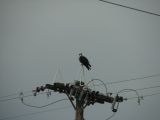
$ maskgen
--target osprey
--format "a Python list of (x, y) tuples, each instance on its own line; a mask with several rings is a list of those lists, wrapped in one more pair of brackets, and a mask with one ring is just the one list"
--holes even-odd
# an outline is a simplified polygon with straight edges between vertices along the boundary
[(79, 60), (82, 65), (83, 66), (84, 65), (89, 71), (91, 68), (91, 66), (87, 58), (86, 57), (81, 54), (83, 53), (80, 53), (79, 56)]

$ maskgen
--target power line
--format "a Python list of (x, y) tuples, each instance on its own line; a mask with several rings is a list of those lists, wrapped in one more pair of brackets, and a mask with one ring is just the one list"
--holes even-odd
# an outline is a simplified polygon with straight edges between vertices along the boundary
[(102, 2), (103, 2), (114, 5), (125, 8), (133, 10), (140, 12), (142, 12), (148, 14), (158, 16), (160, 16), (160, 14), (155, 13), (143, 10), (135, 8), (128, 6), (127, 6), (120, 4), (112, 2), (105, 0), (98, 0)]
[[(149, 86), (151, 87), (147, 87), (135, 89), (135, 90), (140, 91), (148, 89), (159, 88), (160, 88), (160, 86)], [(1, 100), (1, 102), (4, 102), (16, 99), (20, 99), (20, 97), (14, 97), (16, 98), (12, 98)], [(24, 95), (23, 98), (35, 96), (32, 94), (30, 95)], [(39, 93), (41, 94), (45, 94), (47, 92), (42, 92), (44, 93)], [(111, 93), (114, 94), (116, 93)], [(99, 84), (99, 86), (100, 86), (100, 85)], [(128, 90), (128, 92), (129, 92), (129, 91)]]
[[(12, 93), (12, 94), (1, 96), (0, 95), (0, 99), (1, 99), (13, 96), (16, 96), (20, 93)], [(29, 90), (27, 91), (23, 92), (25, 93), (31, 93), (33, 91)]]
[[(3, 102), (3, 98), (12, 97), (10, 96), (15, 96), (19, 95), (20, 92), (16, 92), (8, 95), (0, 96), (0, 100), (1, 102), (1, 98)], [(32, 93), (33, 91), (34, 90), (30, 90), (22, 92), (25, 94)], [(18, 97), (13, 97), (13, 100), (15, 98), (16, 99)], [(45, 84), (44, 83), (44, 85), (45, 85)]]
[(39, 114), (44, 113), (55, 111), (66, 109), (73, 107), (70, 105), (71, 106), (60, 107), (56, 108), (43, 111), (36, 112), (24, 114), (14, 116), (2, 118), (0, 120), (4, 120), (13, 119), (25, 117)]
[[(43, 113), (47, 113), (48, 112), (61, 110), (71, 108), (72, 107), (70, 104), (69, 106), (61, 107), (48, 110), (36, 112), (24, 114), (14, 116), (3, 118), (0, 119), (1, 120), (15, 119), (18, 118), (30, 116)], [(141, 97), (144, 97), (142, 98), (149, 97), (159, 95), (160, 95), (160, 92), (156, 93), (150, 94), (147, 94)], [(125, 100), (130, 100), (138, 98), (139, 97), (130, 97), (132, 98), (128, 98)]]
[[(160, 86), (149, 86), (151, 87), (147, 87), (135, 89), (132, 90), (139, 91), (150, 89), (156, 88), (160, 88)], [(131, 91), (127, 91), (125, 92), (129, 92)], [(113, 93), (111, 94), (115, 94), (117, 93)]]
[(62, 99), (55, 101), (52, 102), (48, 104), (41, 106), (30, 105), (26, 103), (21, 99), (22, 104), (26, 105), (25, 106), (37, 108), (43, 108), (54, 104), (62, 101), (69, 100), (67, 99)]
[(138, 91), (149, 89), (156, 88), (160, 87), (160, 86), (149, 86), (151, 87), (147, 87), (136, 89)]
[[(19, 96), (16, 97), (4, 99), (0, 100), (0, 102), (4, 102), (12, 100), (19, 99), (20, 98), (18, 93), (16, 94)], [(24, 95), (23, 98), (35, 96), (32, 94), (28, 94), (30, 95)], [(42, 93), (38, 93), (41, 94), (46, 94), (48, 92), (44, 92)]]
[[(152, 97), (150, 96), (160, 95), (160, 92), (157, 93), (149, 94), (148, 94), (141, 96), (142, 99), (146, 97)], [(138, 98), (139, 97), (129, 97), (131, 98), (127, 98), (126, 100), (130, 100)]]
[(127, 82), (131, 81), (142, 80), (148, 78), (159, 77), (160, 75), (160, 74), (152, 74), (152, 75), (141, 77), (133, 78), (119, 81), (111, 82), (105, 83), (108, 84), (115, 84), (123, 82)]
[[(159, 77), (160, 77), (160, 74), (152, 74), (152, 75), (140, 77), (134, 78), (123, 80), (112, 82), (108, 82), (106, 83), (107, 85), (112, 84), (116, 84), (126, 82), (134, 81), (139, 80), (143, 80), (148, 78)], [(13, 94), (7, 95), (5, 96), (10, 96), (17, 95), (17, 97), (10, 98), (4, 99), (1, 99), (4, 97), (1, 97), (1, 98), (0, 102), (4, 102), (16, 99), (19, 99), (19, 94), (17, 93), (18, 94), (15, 93)], [(32, 94), (29, 95), (25, 95), (24, 98), (27, 97), (35, 96)], [(104, 84), (102, 84), (96, 84), (93, 86), (100, 86)], [(44, 94), (48, 92), (42, 92), (44, 93), (40, 93), (40, 94)], [(147, 88), (140, 88), (143, 89), (149, 89)], [(32, 92), (30, 91), (25, 91), (28, 92)], [(154, 87), (156, 86), (151, 86)], [(158, 87), (157, 85), (156, 87)]]
[[(4, 102), (12, 100), (19, 99), (19, 95), (18, 97), (15, 97), (6, 99), (0, 100), (0, 102)], [(32, 95), (26, 95), (23, 97), (30, 97), (34, 95)]]

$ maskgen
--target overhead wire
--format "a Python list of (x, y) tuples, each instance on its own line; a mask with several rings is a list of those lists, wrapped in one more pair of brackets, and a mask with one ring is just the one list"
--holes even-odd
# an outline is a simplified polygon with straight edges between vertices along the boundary
[[(130, 82), (131, 81), (142, 80), (146, 79), (147, 81), (147, 78), (160, 77), (160, 74), (152, 74), (152, 75), (140, 77), (134, 78), (123, 80), (116, 81), (112, 82), (106, 82), (107, 85), (118, 84), (119, 83)], [(104, 84), (102, 84), (95, 84), (95, 86), (100, 86)]]
[[(140, 91), (150, 89), (156, 88), (160, 88), (160, 86), (150, 86), (150, 87), (138, 88), (133, 90)], [(131, 91), (127, 91), (125, 92), (129, 92)], [(111, 94), (115, 94), (117, 93), (113, 93)]]
[(118, 90), (117, 95), (120, 93), (126, 92), (129, 91), (135, 92), (137, 96), (136, 98), (139, 99), (137, 101), (140, 106), (140, 99), (141, 101), (139, 93), (138, 94), (137, 90), (133, 89), (123, 89), (119, 91)]
[[(0, 102), (4, 102), (12, 100), (19, 99), (19, 95), (18, 97), (9, 98), (0, 100)], [(30, 97), (35, 95), (31, 94), (29, 95), (24, 95), (24, 97)]]
[(133, 81), (146, 79), (147, 78), (160, 77), (160, 74), (152, 74), (152, 75), (141, 77), (133, 78), (119, 81), (111, 82), (105, 83), (108, 84), (115, 84), (123, 82), (128, 82)]
[[(160, 88), (160, 86), (149, 86), (151, 87), (147, 87), (135, 89), (135, 90), (139, 91), (149, 89), (156, 88)], [(4, 102), (12, 100), (19, 99), (19, 97), (13, 97), (15, 98), (10, 98), (2, 100), (0, 100), (0, 102)], [(31, 97), (35, 95), (30, 94), (32, 95), (24, 95), (24, 99), (26, 97)], [(39, 93), (41, 94), (45, 94), (47, 92), (42, 92), (44, 93)], [(115, 94), (117, 93), (113, 93), (111, 94)], [(128, 92), (130, 92), (129, 90)]]
[(147, 87), (135, 89), (135, 90), (139, 91), (149, 89), (155, 88), (159, 88), (160, 86), (149, 86), (151, 87)]
[[(132, 89), (124, 89), (122, 90), (118, 92), (117, 91), (117, 95), (122, 92), (132, 91), (136, 93), (137, 96), (136, 97), (124, 98), (124, 100), (128, 101), (126, 100), (138, 99), (138, 103), (140, 106), (140, 100), (142, 99), (143, 101), (143, 98), (148, 97), (150, 97), (156, 95), (160, 95), (160, 92), (151, 94), (148, 94), (143, 96), (139, 96), (138, 92), (136, 90)], [(114, 113), (105, 120), (108, 120), (114, 117), (117, 112), (112, 112)], [(119, 106), (119, 101), (116, 108), (117, 110)], [(111, 107), (115, 108), (113, 106)], [(113, 103), (111, 104), (113, 105)]]
[[(9, 98), (0, 100), (0, 102), (4, 102), (12, 100), (19, 99), (19, 94), (17, 92), (17, 97)], [(30, 94), (29, 95), (25, 95), (23, 96), (24, 98), (28, 97), (32, 97), (36, 95)], [(49, 91), (46, 92), (38, 93), (41, 94), (47, 94), (48, 92)], [(50, 91), (50, 92), (54, 92), (52, 91)]]
[[(0, 118), (0, 120), (16, 119), (17, 118), (25, 117), (38, 114), (45, 113), (53, 111), (56, 111), (65, 109), (72, 108), (72, 106), (70, 105), (68, 106), (62, 107), (50, 109), (48, 110), (36, 112), (24, 114), (14, 116), (2, 118)], [(139, 96), (142, 98), (149, 97), (153, 96), (160, 95), (160, 92), (156, 93), (150, 94), (143, 95), (145, 96)], [(135, 97), (128, 98), (125, 100), (128, 100), (137, 99), (138, 97), (137, 96)], [(111, 118), (116, 114), (113, 114), (113, 116), (110, 116)], [(109, 118), (105, 119), (107, 120), (111, 119)]]
[[(146, 90), (146, 89), (157, 88), (160, 87), (160, 86), (150, 86), (150, 87), (144, 87), (144, 88), (140, 88), (135, 90)], [(149, 96), (153, 96), (153, 95), (159, 95), (160, 93), (148, 94), (143, 96), (143, 97), (149, 97)], [(131, 100), (131, 99), (134, 99), (139, 97), (132, 97), (132, 98), (127, 98), (127, 100)], [(143, 78), (147, 78), (152, 76), (153, 77), (154, 76), (155, 77), (155, 75), (147, 76), (146, 77), (143, 77)], [(29, 97), (34, 95), (27, 95), (22, 97)], [(136, 79), (142, 79), (142, 77), (141, 78), (136, 78)], [(15, 99), (20, 97), (17, 97), (13, 99)], [(0, 120), (5, 120), (5, 119), (0, 119)], [(45, 92), (40, 94), (44, 94)], [(132, 80), (135, 80), (135, 78), (133, 79)], [(48, 106), (49, 104), (45, 106)], [(115, 84), (115, 83), (112, 83)], [(142, 98), (142, 96), (141, 97)], [(157, 75), (156, 75), (157, 76)], [(131, 80), (131, 79), (130, 79)], [(126, 81), (126, 80), (125, 80)], [(113, 115), (114, 116), (114, 115)], [(111, 117), (112, 118), (112, 117)], [(8, 119), (8, 118), (7, 118)], [(108, 120), (108, 119), (107, 120)]]
[[(136, 91), (138, 90), (130, 89), (124, 89), (119, 91), (115, 94), (118, 95), (119, 93), (128, 92), (126, 91), (131, 91), (135, 92), (137, 96), (136, 97), (124, 98), (124, 100), (127, 100), (138, 99), (138, 104), (140, 105), (141, 98), (143, 100), (144, 97), (150, 97), (156, 95), (160, 95), (160, 92), (151, 94), (147, 94), (143, 96), (140, 96), (138, 92)], [(108, 120), (114, 117), (116, 113), (117, 112), (113, 112), (113, 114), (109, 117), (105, 120)], [(147, 88), (152, 88), (154, 87), (150, 87), (141, 89), (139, 90), (149, 89)], [(112, 109), (114, 109), (114, 105), (115, 105), (113, 101), (112, 105)], [(119, 106), (119, 101), (116, 108), (117, 111)], [(156, 87), (156, 86), (155, 85), (155, 87)], [(115, 98), (116, 98), (116, 97), (115, 96)], [(115, 103), (116, 103), (116, 102), (115, 101)]]
[(30, 107), (39, 108), (43, 108), (54, 104), (58, 102), (64, 101), (65, 100), (69, 100), (65, 98), (63, 99), (57, 100), (45, 105), (41, 106), (37, 106), (28, 104), (24, 102), (24, 96), (22, 92), (21, 92), (19, 96), (20, 99), (23, 105), (24, 104), (26, 106)]
[(26, 103), (23, 101), (21, 101), (23, 105), (24, 104), (26, 106), (30, 107), (39, 108), (43, 108), (54, 104), (62, 101), (69, 100), (67, 99), (59, 99), (61, 100), (54, 101), (48, 104), (41, 106), (30, 105)]
[[(140, 88), (134, 89), (138, 91), (139, 91), (143, 90), (156, 88), (160, 88), (160, 86), (151, 86), (149, 87)], [(2, 100), (0, 100), (0, 102), (4, 102), (12, 100), (19, 99), (19, 95), (18, 97), (10, 98)], [(29, 97), (35, 96), (32, 94), (29, 95), (24, 95), (24, 98)], [(40, 94), (44, 94), (48, 92), (42, 92), (44, 93), (40, 93)], [(113, 93), (111, 94), (115, 94), (117, 93)], [(51, 92), (53, 92), (52, 90)], [(129, 90), (128, 92), (130, 92)]]
[[(16, 96), (20, 93), (16, 92), (8, 95), (0, 96), (0, 100), (4, 98), (11, 97), (12, 96)], [(28, 91), (24, 91), (24, 93), (31, 93), (33, 91), (29, 90)]]
[(140, 12), (141, 12), (152, 15), (159, 16), (160, 16), (160, 14), (155, 13), (143, 10), (132, 7), (124, 5), (118, 3), (112, 2), (105, 0), (98, 0), (102, 2), (103, 2), (117, 6), (129, 9), (134, 10)]
[[(152, 74), (152, 75), (140, 77), (134, 78), (123, 80), (111, 82), (106, 82), (107, 85), (109, 85), (121, 83), (133, 81), (142, 80), (146, 79), (146, 81), (148, 77), (149, 78), (160, 77), (160, 74)], [(12, 94), (0, 97), (0, 102), (4, 102), (16, 99), (19, 99), (19, 95), (18, 97), (19, 93), (15, 94), (17, 93), (14, 93)], [(24, 95), (24, 97), (26, 97), (35, 96), (32, 94), (28, 95)], [(94, 86), (100, 86), (105, 84), (100, 84), (102, 83), (98, 84), (94, 84)], [(15, 96), (13, 95), (17, 95), (17, 97), (6, 98), (7, 96), (11, 97), (9, 96)], [(143, 89), (150, 89), (148, 88), (140, 88), (140, 90)], [(44, 93), (40, 93), (40, 94), (44, 94), (49, 92), (42, 92)], [(153, 86), (150, 88), (154, 87), (152, 88), (156, 87), (160, 87), (158, 86)], [(26, 91), (24, 93), (28, 92), (27, 93), (32, 92), (30, 91)], [(7, 99), (4, 99), (5, 98)]]
[[(155, 93), (149, 94), (148, 94), (140, 96), (141, 100), (142, 99), (146, 97), (149, 97), (157, 95), (160, 95), (160, 92)], [(136, 99), (139, 97), (129, 97), (131, 98), (127, 98), (124, 100), (129, 100)]]

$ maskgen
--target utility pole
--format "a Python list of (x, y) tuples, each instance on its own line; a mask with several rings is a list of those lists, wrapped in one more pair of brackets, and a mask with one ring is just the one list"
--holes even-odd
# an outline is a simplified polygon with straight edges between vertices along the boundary
[[(138, 97), (138, 102), (140, 102), (140, 98), (139, 95), (136, 90), (130, 89), (124, 89), (116, 93), (116, 95), (112, 96), (113, 95), (110, 91), (109, 93), (106, 84), (101, 80), (97, 79), (93, 79), (86, 83), (85, 83), (82, 81), (75, 80), (73, 83), (66, 83), (56, 82), (52, 84), (47, 84), (44, 86), (36, 87), (35, 91), (34, 89), (33, 91), (35, 96), (38, 94), (36, 93), (43, 91), (47, 89), (49, 90), (53, 90), (55, 92), (59, 92), (60, 94), (64, 94), (67, 96), (71, 103), (75, 111), (75, 120), (84, 120), (84, 109), (87, 107), (96, 103), (102, 104), (106, 103), (110, 103), (111, 104), (112, 112), (117, 112), (120, 101), (121, 102), (128, 99), (121, 97), (123, 96), (119, 96), (119, 93), (127, 91), (131, 91), (136, 92), (136, 93)], [(101, 82), (104, 86), (106, 90), (106, 93), (104, 94), (99, 91), (92, 90), (88, 85), (95, 80), (97, 80)], [(85, 81), (85, 77), (84, 66), (89, 70), (91, 69), (91, 66), (87, 58), (80, 53), (80, 57), (79, 59), (81, 63), (82, 67), (83, 80)], [(23, 97), (21, 100), (23, 101)]]
[(83, 113), (84, 115), (84, 108), (83, 110), (82, 106), (80, 102), (76, 100), (76, 109), (75, 116), (75, 120), (84, 120)]
[(38, 92), (46, 90), (44, 89), (54, 90), (52, 91), (62, 93), (67, 95), (72, 105), (75, 110), (75, 120), (84, 120), (84, 110), (87, 106), (94, 105), (96, 103), (104, 104), (106, 102), (112, 104), (112, 110), (113, 112), (117, 112), (116, 103), (118, 103), (118, 104), (124, 100), (123, 97), (117, 95), (114, 97), (110, 95), (107, 94), (106, 96), (105, 94), (98, 92), (100, 91), (95, 91), (89, 88), (81, 81), (76, 81), (73, 83), (63, 83), (57, 82), (52, 85), (50, 84), (46, 84), (45, 86), (37, 87), (34, 91), (35, 95)]

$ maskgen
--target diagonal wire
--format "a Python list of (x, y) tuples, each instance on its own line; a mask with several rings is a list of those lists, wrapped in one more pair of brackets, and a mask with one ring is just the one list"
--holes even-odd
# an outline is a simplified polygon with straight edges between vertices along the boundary
[(128, 6), (127, 6), (120, 4), (116, 3), (105, 0), (98, 0), (102, 2), (103, 2), (114, 5), (118, 6), (129, 9), (134, 10), (140, 12), (141, 12), (152, 15), (159, 16), (160, 16), (160, 14), (155, 13), (143, 10), (135, 8)]

